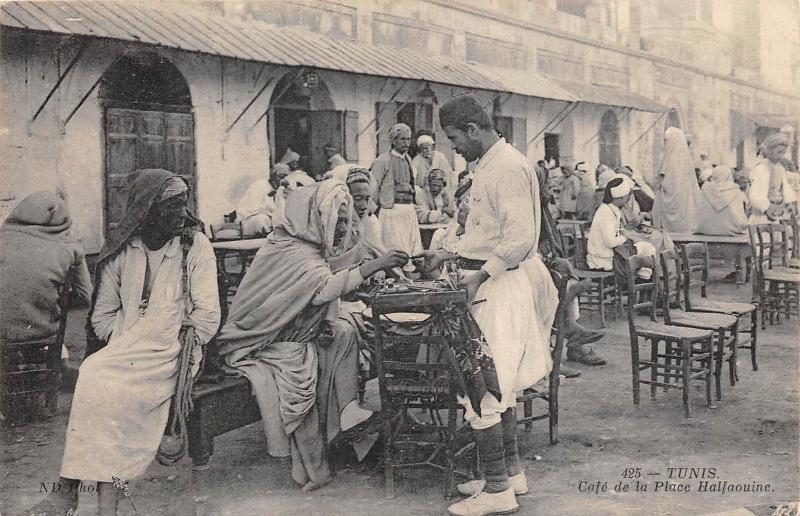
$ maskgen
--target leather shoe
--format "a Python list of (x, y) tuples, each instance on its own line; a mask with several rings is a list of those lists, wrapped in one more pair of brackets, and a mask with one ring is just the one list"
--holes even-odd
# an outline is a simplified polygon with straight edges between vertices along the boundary
[(573, 378), (579, 376), (582, 372), (581, 370), (570, 367), (565, 365), (561, 365), (559, 369), (560, 375), (566, 378)]
[(590, 348), (579, 347), (581, 348), (568, 348), (567, 353), (567, 360), (580, 363), (591, 366), (605, 365), (607, 361), (598, 355)]
[(494, 493), (480, 492), (461, 501), (452, 505), (448, 509), (448, 513), (454, 516), (483, 516), (495, 514), (505, 514), (516, 512), (519, 508), (513, 489), (510, 488), (505, 491), (498, 493)]
[(565, 331), (565, 337), (569, 343), (575, 346), (580, 346), (596, 342), (605, 336), (605, 330), (600, 330), (588, 329), (576, 323)]

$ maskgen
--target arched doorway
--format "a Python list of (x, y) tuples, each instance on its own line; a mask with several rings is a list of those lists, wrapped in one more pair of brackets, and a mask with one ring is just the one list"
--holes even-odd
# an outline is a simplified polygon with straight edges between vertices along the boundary
[(613, 110), (607, 110), (602, 117), (598, 134), (599, 138), (599, 163), (614, 168), (621, 166), (619, 138), (618, 120), (616, 115)]
[(118, 225), (124, 212), (126, 197), (124, 189), (127, 175), (136, 170), (146, 168), (163, 168), (183, 176), (192, 187), (190, 191), (190, 209), (196, 210), (194, 121), (190, 91), (184, 77), (172, 63), (157, 54), (148, 53), (121, 57), (110, 66), (101, 79), (99, 91), (104, 117), (105, 149), (104, 177), (105, 203), (105, 234)]
[(301, 155), (300, 167), (313, 176), (323, 174), (328, 168), (328, 163), (324, 148), (330, 143), (349, 161), (357, 160), (355, 139), (357, 135), (358, 112), (336, 111), (332, 98), (326, 85), (315, 71), (306, 71), (300, 74), (287, 73), (276, 85), (270, 100), (269, 125), (269, 139), (273, 163), (278, 162), (289, 148)]

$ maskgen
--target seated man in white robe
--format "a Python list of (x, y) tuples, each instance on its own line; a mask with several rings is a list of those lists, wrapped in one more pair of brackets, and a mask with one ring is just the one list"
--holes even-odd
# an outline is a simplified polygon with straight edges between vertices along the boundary
[(242, 232), (245, 237), (264, 236), (273, 230), (273, 212), (275, 208), (274, 196), (281, 182), (291, 172), (287, 164), (278, 163), (272, 168), (269, 178), (255, 181), (248, 189), (240, 200), (236, 208), (236, 214), (242, 225)]
[(61, 488), (25, 513), (65, 514), (78, 508), (78, 486), (81, 481), (98, 483), (99, 515), (115, 515), (121, 491), (114, 485), (140, 477), (156, 455), (165, 429), (183, 360), (189, 360), (183, 370), (196, 375), (201, 360), (201, 346), (213, 337), (219, 327), (220, 313), (214, 252), (207, 237), (189, 226), (198, 221), (186, 213), (188, 187), (183, 179), (167, 170), (150, 170), (132, 172), (125, 214), (121, 223), (110, 235), (98, 258), (95, 294), (89, 316), (92, 332), (85, 362), (81, 365), (72, 403), (59, 482)]
[(418, 222), (422, 224), (448, 223), (454, 215), (455, 207), (451, 194), (446, 191), (447, 181), (445, 177), (445, 172), (439, 169), (432, 169), (427, 176), (427, 188), (423, 188), (419, 186), (415, 186), (416, 198), (415, 206)]

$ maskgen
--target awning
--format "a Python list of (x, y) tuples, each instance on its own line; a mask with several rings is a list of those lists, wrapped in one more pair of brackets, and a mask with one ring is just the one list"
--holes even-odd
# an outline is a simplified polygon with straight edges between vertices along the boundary
[(79, 1), (31, 2), (11, 1), (0, 5), (0, 25), (19, 29), (117, 40), (253, 61), (292, 66), (305, 66), (375, 76), (418, 80), (482, 90), (518, 93), (531, 96), (563, 100), (565, 93), (547, 82), (532, 78), (528, 84), (520, 80), (501, 79), (499, 75), (487, 76), (465, 62), (446, 57), (428, 55), (387, 47), (382, 47), (346, 40), (333, 39), (297, 28), (277, 27), (257, 20), (237, 21), (188, 7), (180, 10), (146, 8), (123, 2), (99, 2)]
[(580, 99), (557, 84), (553, 81), (538, 73), (529, 71), (492, 67), (484, 64), (470, 63), (470, 66), (483, 75), (501, 84), (503, 91), (528, 96), (567, 101), (576, 101)]
[(786, 125), (795, 126), (797, 125), (797, 120), (793, 119), (786, 115), (780, 114), (756, 113), (744, 113), (743, 115), (749, 119), (758, 126), (762, 127), (780, 129)]
[(615, 107), (625, 107), (648, 112), (667, 112), (669, 108), (634, 92), (624, 89), (596, 85), (579, 81), (563, 79), (553, 79), (559, 86), (584, 102)]

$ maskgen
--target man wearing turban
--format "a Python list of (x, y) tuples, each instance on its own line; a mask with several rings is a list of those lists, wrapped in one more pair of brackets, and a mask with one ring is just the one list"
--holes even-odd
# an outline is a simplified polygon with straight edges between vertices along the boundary
[[(391, 150), (377, 157), (373, 163), (370, 170), (372, 177), (372, 196), (378, 206), (378, 217), (380, 222), (385, 247), (391, 249), (399, 249), (411, 255), (416, 255), (423, 251), (415, 207), (415, 192), (414, 169), (411, 159), (407, 153), (411, 140), (411, 129), (405, 124), (399, 123), (390, 128), (389, 135), (391, 143)], [(414, 270), (410, 261), (406, 270)]]
[(415, 172), (415, 184), (426, 189), (428, 182), (427, 176), (431, 170), (438, 169), (444, 172), (444, 177), (447, 184), (446, 190), (452, 198), (458, 183), (457, 177), (445, 155), (441, 152), (435, 149), (435, 142), (433, 137), (427, 134), (421, 134), (417, 139), (416, 144), (419, 152), (412, 161)]
[(796, 209), (797, 194), (791, 186), (787, 173), (781, 161), (789, 145), (789, 140), (784, 134), (778, 133), (770, 136), (760, 145), (759, 149), (762, 159), (750, 172), (751, 184), (749, 194), (751, 210), (749, 224), (759, 224), (782, 220), (790, 217), (790, 210)]

